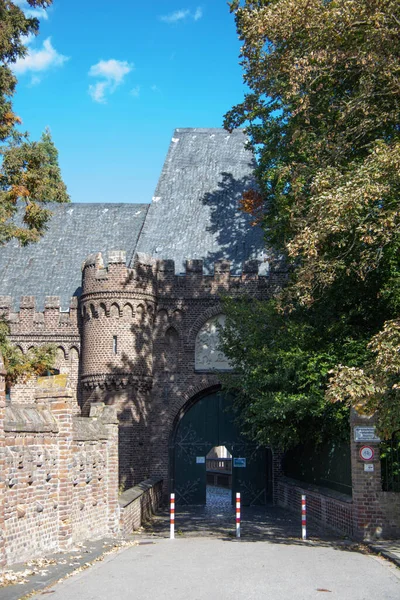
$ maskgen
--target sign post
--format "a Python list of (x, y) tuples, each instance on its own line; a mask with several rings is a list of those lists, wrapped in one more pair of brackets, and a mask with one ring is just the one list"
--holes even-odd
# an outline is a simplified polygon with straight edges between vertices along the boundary
[(302, 495), (302, 539), (305, 540), (307, 539), (306, 532), (306, 495)]
[(171, 492), (170, 499), (170, 539), (174, 539), (175, 537), (175, 494)]
[(240, 492), (236, 493), (236, 537), (239, 538), (241, 533), (240, 530), (240, 525), (241, 517), (240, 506), (241, 502), (240, 497)]

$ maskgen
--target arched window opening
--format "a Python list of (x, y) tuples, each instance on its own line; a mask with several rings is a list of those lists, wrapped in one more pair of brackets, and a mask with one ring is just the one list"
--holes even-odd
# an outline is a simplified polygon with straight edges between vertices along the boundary
[(231, 371), (232, 367), (224, 353), (220, 348), (219, 327), (224, 328), (226, 317), (222, 313), (208, 320), (201, 328), (196, 337), (195, 346), (195, 371)]

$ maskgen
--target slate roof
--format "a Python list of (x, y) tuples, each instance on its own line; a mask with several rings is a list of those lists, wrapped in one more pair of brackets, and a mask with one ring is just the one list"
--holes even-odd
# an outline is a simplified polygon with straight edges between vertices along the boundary
[[(163, 169), (151, 204), (75, 203), (50, 206), (53, 213), (48, 230), (39, 242), (22, 248), (15, 240), (0, 248), (0, 295), (12, 296), (17, 311), (21, 295), (34, 295), (37, 299), (37, 310), (43, 310), (45, 296), (60, 296), (62, 310), (67, 310), (72, 295), (80, 295), (82, 261), (90, 254), (101, 250), (105, 259), (109, 250), (126, 250), (128, 263), (132, 263), (135, 251), (146, 253), (156, 258), (174, 259), (177, 274), (185, 271), (185, 260), (200, 258), (204, 260), (206, 272), (212, 272), (214, 261), (220, 259), (232, 260), (233, 272), (240, 272), (243, 261), (255, 258), (262, 259), (266, 257), (261, 229), (250, 225), (251, 218), (239, 211), (238, 204), (244, 190), (256, 186), (253, 177), (254, 161), (252, 153), (245, 148), (246, 136), (242, 130), (236, 130), (230, 134), (225, 129), (175, 129)], [(264, 269), (268, 269), (268, 262), (264, 262)]]
[(138, 237), (148, 210), (148, 204), (88, 203), (71, 203), (50, 205), (53, 215), (47, 231), (40, 242), (21, 248), (15, 240), (0, 248), (0, 295), (8, 295), (14, 297), (14, 307), (18, 310), (20, 297), (24, 295), (34, 295), (37, 299), (37, 311), (43, 310), (45, 296), (49, 295), (60, 296), (62, 310), (68, 310), (71, 296), (80, 295), (81, 277), (81, 264), (90, 253), (101, 251), (105, 254), (108, 250), (125, 249), (130, 260), (133, 256)]
[(238, 209), (238, 202), (244, 190), (255, 186), (253, 175), (254, 161), (252, 153), (245, 148), (246, 138), (243, 130), (236, 130), (230, 134), (225, 129), (176, 129), (173, 136), (163, 169), (138, 242), (137, 250), (155, 257), (175, 260), (176, 273), (184, 272), (185, 259), (204, 259), (206, 272), (212, 270), (214, 260), (227, 259), (232, 261), (234, 273), (240, 271), (244, 260), (262, 257), (264, 252), (262, 229), (250, 226), (250, 218)]

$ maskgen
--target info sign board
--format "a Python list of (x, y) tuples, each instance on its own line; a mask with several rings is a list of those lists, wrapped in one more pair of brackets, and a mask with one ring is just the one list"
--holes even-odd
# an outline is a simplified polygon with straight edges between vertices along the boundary
[(233, 465), (234, 467), (245, 468), (246, 466), (246, 458), (234, 458), (233, 461)]
[(374, 426), (369, 427), (365, 426), (354, 427), (354, 438), (355, 442), (380, 442), (380, 438), (376, 434), (376, 430)]

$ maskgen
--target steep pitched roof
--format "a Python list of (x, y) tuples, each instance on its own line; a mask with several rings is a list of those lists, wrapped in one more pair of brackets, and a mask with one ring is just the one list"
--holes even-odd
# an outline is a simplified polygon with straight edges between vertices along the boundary
[(137, 240), (148, 209), (148, 204), (116, 204), (112, 203), (102, 204), (88, 203), (82, 204), (72, 203), (50, 205), (53, 215), (48, 228), (42, 239), (37, 243), (21, 248), (15, 240), (0, 248), (0, 295), (13, 296), (16, 308), (22, 295), (32, 295), (37, 297), (37, 310), (43, 310), (45, 296), (50, 295), (60, 296), (62, 310), (68, 309), (71, 296), (80, 294), (82, 261), (91, 253), (99, 251), (105, 252), (115, 249), (126, 249), (128, 258), (133, 256)]
[(244, 190), (254, 187), (254, 158), (251, 152), (245, 148), (246, 136), (242, 130), (236, 130), (230, 134), (225, 129), (176, 129), (173, 136), (163, 169), (138, 242), (137, 250), (155, 257), (175, 260), (176, 273), (183, 272), (186, 259), (204, 259), (206, 271), (212, 270), (214, 260), (227, 259), (232, 261), (234, 271), (239, 271), (244, 260), (262, 257), (264, 247), (262, 229), (250, 225), (250, 218), (239, 210), (238, 203)]

